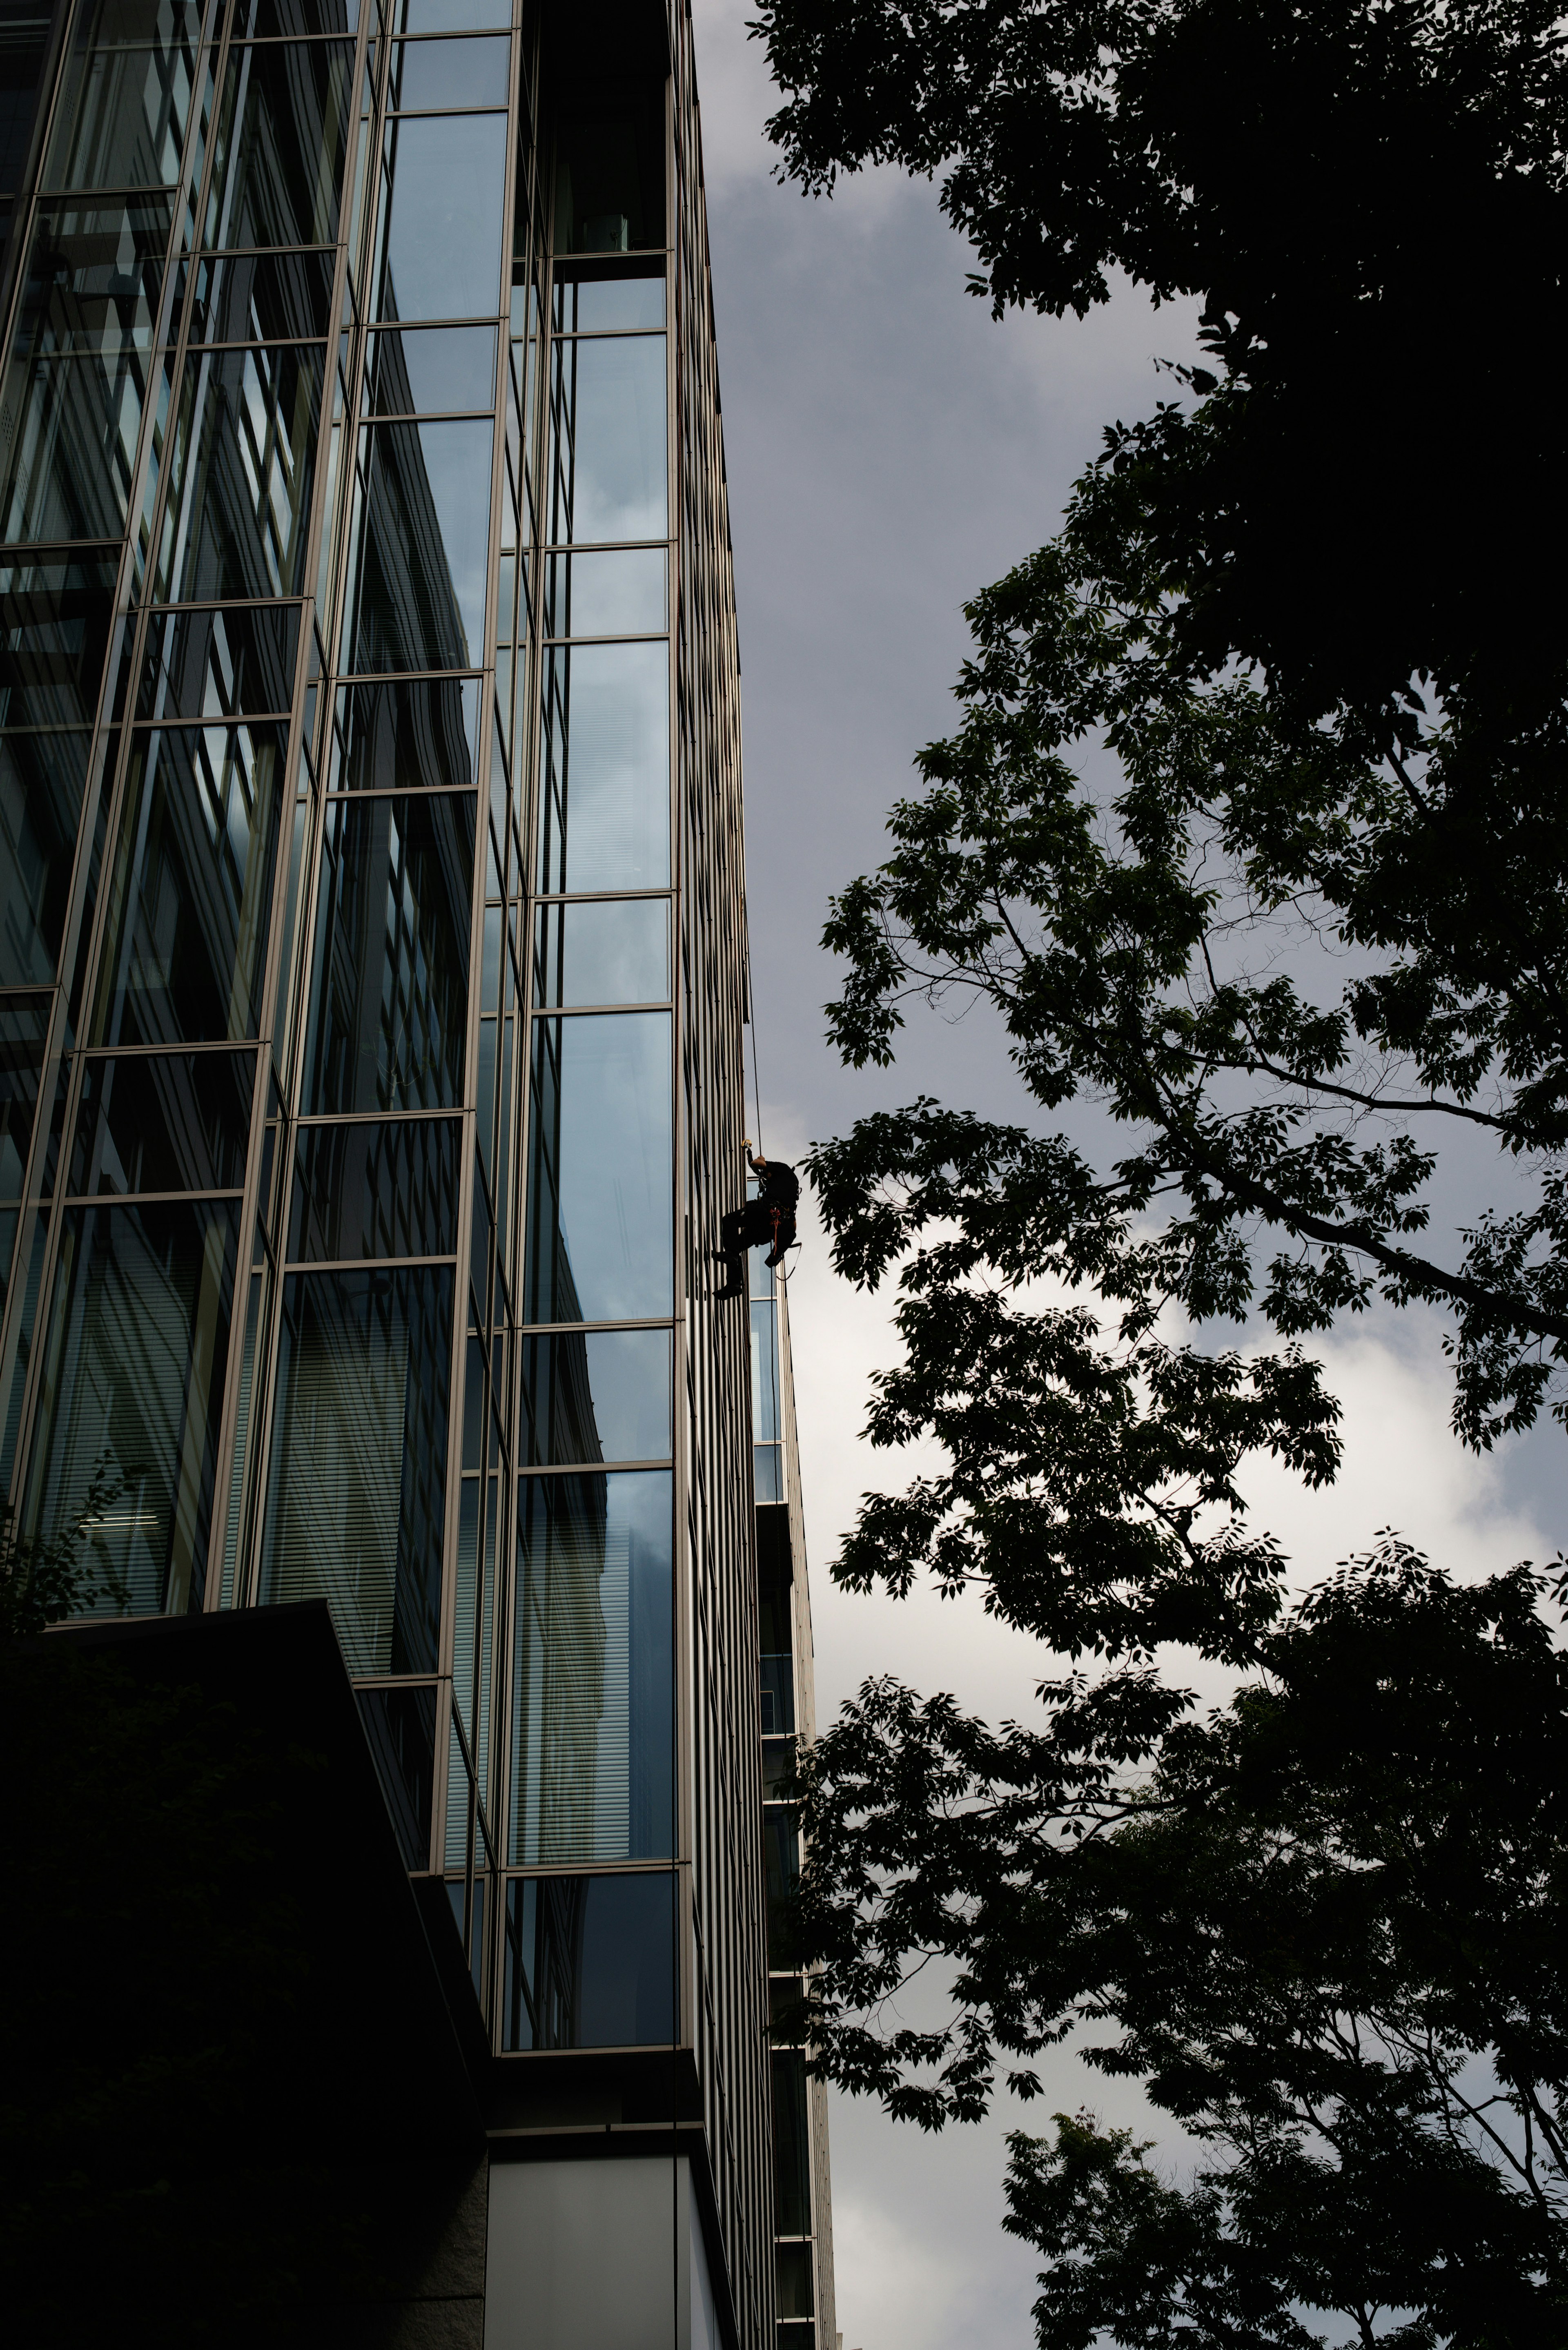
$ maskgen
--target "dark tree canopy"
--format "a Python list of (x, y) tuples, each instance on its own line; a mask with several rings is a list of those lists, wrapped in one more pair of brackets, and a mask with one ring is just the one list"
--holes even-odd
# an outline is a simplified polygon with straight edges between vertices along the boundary
[[(830, 1032), (848, 1064), (891, 1063), (909, 1000), (980, 1004), (1002, 1024), (1021, 1086), (1020, 1122), (992, 1124), (930, 1099), (864, 1119), (808, 1162), (840, 1271), (865, 1285), (897, 1279), (903, 1360), (877, 1382), (872, 1443), (936, 1439), (943, 1466), (865, 1504), (835, 1576), (899, 1596), (927, 1574), (1090, 1669), (1045, 1683), (1044, 1726), (994, 1730), (887, 1682), (867, 1684), (806, 1766), (801, 1959), (819, 1961), (821, 2064), (929, 2127), (982, 2110), (1000, 2073), (1032, 2095), (1034, 2059), (1087, 2029), (1106, 2073), (1137, 2078), (1199, 2148), (1183, 2178), (1086, 2114), (1013, 2142), (1009, 2225), (1045, 2257), (1036, 2318), (1044, 2350), (1221, 2350), (1358, 2340), (1366, 2350), (1511, 2350), (1568, 2343), (1563, 1595), (1522, 1568), (1462, 1591), (1395, 1540), (1288, 1607), (1280, 1542), (1244, 1510), (1248, 1459), (1266, 1451), (1316, 1485), (1339, 1467), (1338, 1413), (1311, 1342), (1374, 1305), (1432, 1309), (1452, 1362), (1455, 1434), (1480, 1449), (1568, 1409), (1568, 593), (1566, 36), (1558, 8), (1495, 0), (760, 0), (784, 176), (815, 192), (871, 162), (935, 176), (992, 305), (1083, 314), (1125, 277), (1200, 307), (1203, 356), (1143, 421), (1112, 426), (1054, 542), (974, 600), (957, 733), (919, 754), (920, 791), (891, 812), (889, 858), (836, 899), (825, 939), (848, 966)], [(1241, 1673), (1240, 1694), (1205, 1721), (1155, 1663), (1175, 1640)], [(934, 1960), (951, 1970), (952, 2015), (926, 2032), (888, 2022), (893, 1994)]]
[[(1036, 2321), (1049, 2350), (1088, 2350), (1096, 2341), (1196, 2350), (1357, 2340), (1400, 2349), (1537, 2350), (1568, 2341), (1568, 1862), (1562, 1825), (1568, 1777), (1564, 1590), (1523, 1569), (1462, 1589), (1388, 1541), (1297, 1606), (1258, 1643), (1258, 1673), (1206, 1721), (1145, 1667), (1046, 1685), (1044, 1728), (993, 1730), (890, 1682), (870, 1684), (820, 1741), (807, 1767), (805, 1933), (827, 1963), (821, 2064), (927, 2127), (981, 2110), (999, 2070), (1030, 2095), (1037, 2058), (1075, 2031), (1106, 2075), (1136, 2077), (1199, 2144), (1197, 2176), (1179, 2185), (1128, 2133), (1060, 2115), (1049, 2138), (1012, 2137), (1006, 2225), (1046, 2257)], [(955, 1970), (952, 2022), (927, 2031), (871, 2028), (912, 1968), (936, 1956)]]
[(1179, 634), (1188, 657), (1210, 664), (1243, 653), (1314, 713), (1345, 705), (1385, 737), (1414, 674), (1430, 675), (1446, 702), (1465, 692), (1507, 732), (1560, 697), (1567, 612), (1558, 549), (1568, 508), (1568, 422), (1560, 396), (1568, 303), (1568, 192), (1563, 182), (1568, 62), (1557, 8), (1537, 0), (760, 0), (756, 26), (785, 102), (771, 125), (785, 174), (815, 191), (873, 161), (941, 176), (943, 207), (979, 255), (976, 288), (995, 302), (1085, 313), (1123, 272), (1159, 298), (1197, 297), (1211, 365), (1192, 380), (1208, 397), (1194, 418), (1173, 407), (1114, 438), (1118, 463), (1135, 472), (1162, 581), (1185, 599)]

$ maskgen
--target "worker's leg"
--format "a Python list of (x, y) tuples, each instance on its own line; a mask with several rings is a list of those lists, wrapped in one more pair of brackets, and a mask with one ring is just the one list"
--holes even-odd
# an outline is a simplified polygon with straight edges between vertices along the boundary
[(744, 1250), (756, 1240), (752, 1229), (756, 1202), (724, 1215), (721, 1224), (721, 1249), (713, 1253), (716, 1261), (726, 1265), (726, 1281), (716, 1294), (722, 1296), (744, 1294)]
[(774, 1244), (764, 1263), (770, 1267), (775, 1267), (782, 1262), (787, 1250), (795, 1243), (795, 1219), (794, 1215), (781, 1215), (775, 1233), (770, 1232)]

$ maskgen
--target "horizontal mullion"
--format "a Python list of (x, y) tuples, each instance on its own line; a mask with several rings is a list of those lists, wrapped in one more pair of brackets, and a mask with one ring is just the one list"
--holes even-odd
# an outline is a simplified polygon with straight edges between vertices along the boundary
[(569, 647), (597, 643), (649, 642), (668, 641), (670, 632), (667, 628), (655, 631), (626, 632), (616, 634), (596, 632), (567, 636), (546, 636), (541, 639), (542, 648)]
[(464, 1115), (462, 1106), (442, 1109), (423, 1108), (412, 1111), (376, 1111), (339, 1114), (299, 1112), (292, 1122), (298, 1128), (317, 1128), (369, 1125), (454, 1122)]
[(198, 1191), (183, 1190), (136, 1192), (105, 1191), (90, 1194), (63, 1194), (57, 1203), (62, 1208), (131, 1206), (174, 1201), (232, 1201), (238, 1202), (244, 1199), (243, 1189)]
[(627, 1471), (668, 1470), (672, 1464), (672, 1453), (650, 1458), (562, 1464), (519, 1464), (517, 1473), (520, 1479), (605, 1474)]
[(673, 1008), (673, 998), (632, 1002), (568, 1005), (536, 1004), (532, 1007), (531, 1017), (537, 1019), (563, 1017), (594, 1016), (610, 1014), (669, 1011)]
[(520, 1336), (636, 1329), (673, 1329), (674, 1324), (670, 1316), (605, 1321), (535, 1323), (517, 1326)]
[(395, 1255), (359, 1256), (340, 1260), (283, 1260), (285, 1274), (326, 1274), (347, 1271), (371, 1271), (379, 1268), (438, 1267), (455, 1266), (460, 1261), (457, 1253), (443, 1255), (410, 1256)]
[(378, 411), (360, 414), (359, 422), (363, 425), (396, 424), (446, 421), (493, 421), (496, 411), (493, 404), (489, 409), (441, 411)]
[(626, 889), (576, 892), (531, 892), (533, 903), (542, 906), (566, 904), (618, 901), (625, 899), (673, 899), (676, 890), (668, 886), (661, 889)]

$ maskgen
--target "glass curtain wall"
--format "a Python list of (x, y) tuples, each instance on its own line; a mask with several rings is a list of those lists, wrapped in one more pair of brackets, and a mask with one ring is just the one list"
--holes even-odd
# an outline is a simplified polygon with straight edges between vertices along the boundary
[[(331, 1609), (410, 1867), (441, 1874), (501, 2048), (661, 2044), (695, 2033), (716, 2146), (734, 2138), (715, 2084), (759, 2060), (760, 1902), (736, 1897), (736, 1824), (755, 1817), (742, 1319), (690, 1273), (732, 1198), (743, 956), (732, 613), (686, 22), (672, 82), (655, 10), (642, 64), (564, 72), (541, 120), (539, 23), (514, 0), (75, 0), (44, 85), (0, 336), (0, 1463), (26, 1533), (83, 1544), (105, 1612), (180, 1612), (320, 1598)], [(720, 2197), (727, 2242), (766, 2236), (749, 2137)], [(693, 1780), (676, 1768), (680, 1674), (701, 1691)], [(712, 1846), (680, 1896), (682, 1817)], [(693, 1931), (711, 1972), (691, 1990)]]

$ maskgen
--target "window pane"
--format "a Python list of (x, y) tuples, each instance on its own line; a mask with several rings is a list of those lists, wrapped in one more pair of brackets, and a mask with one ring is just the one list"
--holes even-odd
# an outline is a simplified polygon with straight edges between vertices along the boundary
[(171, 5), (122, 6), (109, 4), (80, 15), (41, 183), (45, 188), (173, 186), (177, 180), (192, 90), (198, 83), (195, 50), (202, 12), (201, 0), (171, 0)]
[(328, 245), (337, 238), (340, 186), (348, 133), (353, 52), (351, 44), (330, 42), (234, 49), (229, 60), (204, 244), (209, 247)]
[(492, 408), (494, 397), (496, 332), (492, 327), (383, 330), (371, 338), (369, 369), (370, 413), (400, 415)]
[(75, 1193), (237, 1190), (243, 1185), (254, 1090), (254, 1054), (134, 1055), (88, 1062), (67, 1189)]
[(597, 279), (579, 282), (556, 278), (554, 299), (554, 325), (558, 333), (663, 329), (665, 325), (665, 281), (661, 276)]
[(511, 21), (511, 0), (396, 0), (392, 14), (395, 30), (412, 34), (465, 30), (508, 26)]
[(305, 1107), (317, 1113), (455, 1107), (462, 1106), (475, 804), (471, 796), (438, 795), (337, 801), (328, 807), (323, 855)]
[(229, 718), (265, 712), (287, 712), (292, 702), (300, 614), (297, 605), (227, 608), (151, 616), (136, 710), (140, 718)]
[(193, 356), (187, 361), (177, 424), (170, 502), (159, 566), (159, 600), (196, 601), (220, 598), (267, 598), (296, 594), (302, 589), (324, 372), (324, 352), (318, 345), (287, 345)]
[(659, 336), (558, 341), (554, 345), (550, 539), (559, 542), (658, 539), (667, 536), (665, 381), (665, 338)]
[(10, 541), (119, 537), (124, 526), (133, 464), (146, 393), (149, 361), (134, 342), (107, 334), (101, 348), (92, 354), (17, 349), (7, 369), (5, 398), (9, 419), (6, 459), (0, 478), (0, 529)]
[(49, 25), (47, 14), (29, 7), (24, 0), (22, 12), (5, 23), (0, 55), (0, 189), (9, 192), (18, 189), (25, 175), (33, 122), (35, 102), (47, 49)]
[(664, 172), (662, 94), (658, 89), (618, 91), (613, 82), (600, 87), (580, 114), (562, 120), (557, 127), (555, 201), (555, 244), (559, 252), (614, 252), (659, 246), (664, 244)]
[(535, 1021), (525, 1320), (537, 1323), (660, 1318), (671, 1312), (671, 1086), (669, 1014), (655, 1013)]
[(554, 893), (665, 887), (669, 881), (669, 661), (664, 639), (647, 642), (552, 649), (544, 672), (540, 785), (540, 889)]
[(489, 420), (379, 425), (362, 432), (358, 515), (351, 667), (359, 671), (478, 667), (483, 657), (493, 428)]
[(666, 559), (662, 547), (548, 556), (545, 562), (545, 633), (550, 637), (635, 635), (662, 631), (666, 625), (665, 579)]
[(394, 122), (386, 132), (386, 168), (391, 178), (379, 226), (383, 269), (375, 316), (388, 321), (495, 315), (500, 306), (500, 277), (504, 206), (505, 120), (501, 116), (448, 117)]
[(233, 29), (234, 37), (279, 36), (355, 35), (358, 17), (357, 0), (239, 0)]
[(751, 1304), (751, 1370), (753, 1415), (753, 1442), (760, 1445), (777, 1443), (781, 1440), (778, 1351), (774, 1304), (770, 1302)]
[[(129, 1588), (131, 1613), (200, 1609), (204, 1583), (237, 1249), (239, 1202), (160, 1202), (133, 1207), (87, 1207), (65, 1211), (33, 1451), (34, 1467), (26, 1516), (26, 1531), (47, 1541), (66, 1531), (83, 1509), (99, 1463), (124, 1483), (94, 1528), (93, 1549)], [(106, 1591), (99, 1605), (114, 1609)]]
[(522, 1460), (530, 1466), (662, 1459), (670, 1451), (670, 1338), (665, 1330), (636, 1330), (533, 1336), (523, 1339)]
[(764, 1807), (763, 1821), (764, 1867), (767, 1909), (767, 1939), (770, 1968), (777, 1969), (790, 1962), (794, 1904), (800, 1873), (799, 1833), (788, 1813), (779, 1807)]
[(445, 109), (506, 105), (509, 93), (510, 42), (493, 36), (483, 39), (401, 42), (395, 46), (387, 104), (390, 110)]
[(519, 1480), (515, 1607), (511, 1850), (513, 1862), (546, 1865), (667, 1856), (672, 1849), (673, 1693), (671, 1480), (667, 1471), (607, 1475), (527, 1477)]
[(781, 2236), (806, 2236), (812, 2233), (806, 2078), (803, 2052), (775, 2050), (772, 2056), (772, 2106), (774, 2188), (774, 2231)]
[[(48, 1026), (49, 997), (15, 997), (0, 1001), (0, 1201), (21, 1201), (33, 1130)], [(6, 1234), (4, 1253), (8, 1256), (12, 1235)]]
[(0, 733), (0, 984), (15, 985), (53, 981), (63, 939), (78, 826), (91, 742), (86, 730), (68, 733)]
[(0, 567), (0, 724), (5, 727), (90, 725), (94, 719), (112, 620), (116, 567), (113, 558), (22, 563)]
[(509, 2050), (661, 2044), (674, 2039), (673, 1878), (661, 1874), (516, 1879), (508, 1884), (505, 2047)]
[(133, 737), (92, 1041), (109, 1044), (200, 1042), (257, 1035), (275, 867), (286, 729), (273, 724), (237, 728), (171, 729)]
[(102, 204), (40, 204), (28, 253), (12, 357), (92, 352), (111, 356), (122, 350), (149, 351), (152, 344), (172, 209), (169, 196), (151, 195)]
[(788, 1650), (763, 1650), (759, 1660), (763, 1734), (769, 1736), (792, 1734), (795, 1729), (794, 1700), (794, 1655)]
[(448, 786), (473, 788), (480, 689), (476, 679), (400, 680), (386, 684), (356, 686), (338, 692), (329, 791), (364, 791)]
[(653, 899), (597, 901), (540, 908), (536, 924), (535, 1001), (539, 1005), (630, 1003), (666, 1001), (670, 993), (668, 900)]
[(292, 1261), (442, 1255), (456, 1253), (461, 1130), (458, 1121), (419, 1119), (300, 1128), (296, 1149), (296, 1170), (286, 1255)]
[[(812, 2318), (815, 2314), (811, 2246), (807, 2243), (777, 2245), (775, 2251), (777, 2298), (777, 2314), (781, 2320)], [(792, 2329), (788, 2336), (781, 2335), (781, 2342), (787, 2341), (794, 2350), (801, 2333), (809, 2333), (809, 2329)]]
[(451, 1268), (379, 1268), (288, 1276), (284, 1284), (274, 1437), (260, 1593), (267, 1604), (325, 1596), (330, 1606), (348, 1669), (357, 1675), (433, 1672), (438, 1662), (453, 1283)]
[(433, 1788), (436, 1691), (432, 1686), (360, 1690), (358, 1694), (360, 1711), (387, 1804), (407, 1866), (423, 1869), (429, 1866)]
[(247, 254), (198, 261), (191, 330), (192, 343), (311, 339), (327, 337), (330, 328), (334, 257), (330, 251)]

